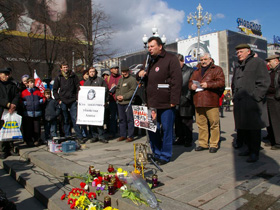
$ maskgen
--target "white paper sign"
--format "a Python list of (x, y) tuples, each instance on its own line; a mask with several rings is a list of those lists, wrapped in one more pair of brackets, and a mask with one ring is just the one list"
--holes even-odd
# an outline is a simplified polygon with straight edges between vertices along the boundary
[(77, 124), (86, 125), (92, 125), (103, 126), (104, 122), (104, 115), (105, 93), (105, 87), (83, 86), (81, 86), (80, 89), (78, 96), (77, 120)]

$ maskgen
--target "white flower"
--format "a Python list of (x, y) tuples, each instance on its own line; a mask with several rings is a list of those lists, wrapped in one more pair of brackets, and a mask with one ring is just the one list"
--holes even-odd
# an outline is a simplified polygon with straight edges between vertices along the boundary
[(97, 184), (97, 187), (101, 187), (101, 184)]
[(87, 185), (85, 185), (84, 189), (87, 190), (89, 189), (89, 186)]
[(127, 186), (125, 185), (123, 185), (120, 189), (125, 191), (126, 189), (127, 191)]

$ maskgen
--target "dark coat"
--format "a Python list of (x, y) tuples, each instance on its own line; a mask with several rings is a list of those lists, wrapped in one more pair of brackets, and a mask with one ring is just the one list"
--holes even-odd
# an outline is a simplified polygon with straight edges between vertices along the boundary
[(4, 109), (8, 109), (8, 106), (7, 108), (8, 103), (14, 104), (18, 107), (20, 95), (19, 94), (18, 89), (16, 85), (16, 84), (9, 80), (6, 82), (1, 82), (0, 80), (0, 117), (2, 116)]
[(266, 66), (263, 60), (259, 58), (255, 58), (252, 52), (243, 62), (239, 63), (234, 71), (232, 83), (232, 88), (234, 108), (234, 113), (235, 123), (236, 129), (245, 129), (249, 130), (260, 129), (268, 126), (269, 125), (266, 99), (265, 95), (270, 85), (270, 79), (268, 71)]
[(71, 72), (70, 76), (66, 80), (64, 77), (61, 73), (55, 78), (53, 88), (53, 93), (54, 97), (57, 101), (61, 101), (65, 104), (67, 105), (72, 103), (76, 101), (78, 98), (78, 93), (80, 84), (79, 83), (79, 79), (76, 75), (75, 73)]
[(194, 108), (192, 92), (189, 88), (189, 81), (191, 76), (193, 72), (193, 68), (189, 67), (188, 66), (184, 64), (182, 68), (182, 81), (183, 79), (181, 94), (180, 103), (177, 107), (178, 111), (179, 109), (180, 116), (186, 117), (189, 116), (193, 116), (194, 114)]
[[(151, 107), (159, 109), (167, 109), (171, 108), (171, 104), (175, 104), (175, 105), (179, 104), (180, 100), (182, 85), (182, 77), (180, 65), (177, 57), (173, 54), (169, 53), (163, 50), (156, 58), (149, 61), (149, 67), (146, 75), (143, 79), (145, 83), (146, 91), (146, 95), (147, 103), (148, 107)], [(139, 80), (138, 71), (137, 75), (137, 80)], [(163, 89), (162, 85), (165, 85)]]
[(202, 77), (201, 71), (201, 67), (200, 67), (195, 71), (193, 73), (190, 79), (189, 84), (189, 86), (190, 90), (193, 83), (193, 80), (199, 81), (201, 83), (206, 82), (207, 84), (207, 88), (202, 91), (198, 92), (193, 91), (194, 94), (193, 99), (195, 107), (219, 107), (219, 99), (220, 97), (217, 92), (219, 89), (224, 88), (225, 84), (225, 79), (224, 74), (222, 68), (214, 64), (211, 64), (211, 65), (206, 71)]
[(43, 116), (44, 120), (49, 121), (55, 120), (59, 115), (61, 111), (61, 109), (57, 101), (52, 98), (48, 99), (46, 99), (46, 102), (44, 104), (44, 114)]
[(94, 77), (89, 77), (89, 79), (84, 82), (84, 86), (94, 86), (105, 87), (105, 102), (108, 102), (109, 100), (109, 96), (108, 87), (106, 83), (102, 78), (96, 76)]

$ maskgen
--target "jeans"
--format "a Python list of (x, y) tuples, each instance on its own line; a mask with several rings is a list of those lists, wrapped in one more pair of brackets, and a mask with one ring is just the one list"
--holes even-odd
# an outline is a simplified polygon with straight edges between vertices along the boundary
[(110, 101), (109, 106), (110, 116), (109, 129), (109, 133), (113, 135), (116, 135), (117, 131), (117, 118), (118, 110), (117, 105), (115, 101)]
[(131, 105), (128, 109), (127, 112), (125, 112), (128, 106), (128, 104), (124, 105), (120, 104), (118, 104), (119, 121), (120, 135), (122, 137), (126, 137), (133, 138), (134, 134), (134, 121), (133, 116), (132, 109)]
[(48, 121), (45, 120), (44, 122), (45, 136), (45, 140), (52, 139), (50, 138), (57, 137), (57, 121), (55, 118), (54, 120)]
[(74, 102), (70, 104), (67, 104), (67, 105), (62, 102), (61, 104), (61, 108), (64, 120), (64, 128), (65, 136), (67, 137), (71, 136), (70, 127), (70, 117), (77, 137), (77, 138), (81, 138), (83, 137), (79, 125), (76, 124), (77, 118), (77, 102)]
[(173, 133), (173, 128), (175, 117), (175, 108), (172, 108), (168, 109), (157, 109), (157, 129), (156, 133), (149, 131), (148, 132), (149, 135), (151, 148), (155, 157), (166, 161), (170, 161), (172, 154)]
[(100, 140), (105, 139), (104, 134), (104, 130), (103, 126), (89, 126), (90, 130), (91, 133), (93, 138), (98, 138)]

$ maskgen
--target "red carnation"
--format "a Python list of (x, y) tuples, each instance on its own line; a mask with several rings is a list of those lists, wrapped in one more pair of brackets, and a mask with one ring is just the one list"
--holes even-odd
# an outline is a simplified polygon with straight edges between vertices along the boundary
[(60, 199), (63, 200), (65, 199), (66, 195), (67, 194), (63, 194)]
[(74, 202), (70, 205), (70, 209), (74, 209), (75, 207), (75, 202)]
[(122, 182), (118, 181), (117, 184), (117, 188), (121, 188), (123, 186)]
[(86, 184), (87, 183), (81, 182), (80, 184), (81, 188), (84, 188)]

